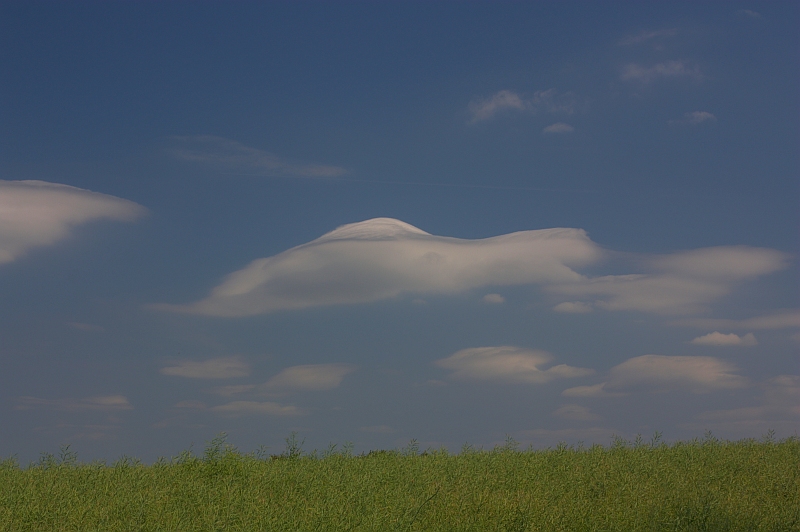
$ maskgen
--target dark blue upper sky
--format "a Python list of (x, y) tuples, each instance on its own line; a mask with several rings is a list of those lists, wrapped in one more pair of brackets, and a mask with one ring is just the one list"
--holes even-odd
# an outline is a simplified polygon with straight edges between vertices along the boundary
[[(788, 436), (800, 423), (798, 280), (798, 5), (794, 2), (268, 2), (1, 2), (0, 11), (0, 354), (6, 368), (0, 381), (0, 456), (17, 453), (23, 462), (68, 442), (87, 460), (128, 454), (151, 460), (209, 440), (223, 429), (244, 449), (277, 442), (295, 429), (314, 447), (352, 439), (360, 449), (395, 446), (413, 437), (429, 445), (492, 444), (509, 435), (541, 447), (562, 439), (607, 442), (610, 435), (662, 430), (671, 438), (694, 437), (708, 428), (728, 437), (758, 436), (771, 427)], [(339, 226), (366, 222), (319, 241)]]

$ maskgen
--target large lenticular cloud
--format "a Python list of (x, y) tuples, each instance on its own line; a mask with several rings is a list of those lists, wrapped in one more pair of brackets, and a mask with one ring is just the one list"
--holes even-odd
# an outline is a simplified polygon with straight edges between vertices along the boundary
[(215, 316), (243, 316), (326, 305), (364, 303), (390, 298), (405, 293), (428, 293), (451, 294), (489, 285), (580, 283), (585, 279), (571, 268), (588, 264), (600, 257), (600, 251), (583, 230), (567, 228), (524, 231), (484, 239), (470, 240), (432, 235), (401, 221), (387, 218), (378, 218), (343, 226), (313, 241), (268, 258), (257, 259), (241, 270), (232, 273), (204, 299), (187, 305), (155, 305), (157, 309)]
[(122, 221), (132, 221), (147, 213), (145, 208), (131, 201), (66, 185), (39, 181), (0, 181), (0, 264), (10, 262), (24, 255), (30, 248), (52, 244), (68, 236), (73, 227), (90, 221), (104, 219)]

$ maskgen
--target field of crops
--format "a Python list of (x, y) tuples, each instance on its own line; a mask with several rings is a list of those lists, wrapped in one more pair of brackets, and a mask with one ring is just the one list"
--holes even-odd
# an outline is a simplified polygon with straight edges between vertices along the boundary
[(103, 463), (79, 464), (66, 447), (59, 460), (49, 454), (23, 470), (13, 458), (0, 462), (0, 531), (304, 531), (309, 530), (540, 531), (703, 531), (800, 531), (800, 439), (723, 441), (710, 437), (667, 445), (655, 438), (648, 442), (615, 440), (610, 446), (560, 447), (544, 450), (519, 450), (511, 438), (505, 446), (485, 451), (466, 447), (458, 455), (434, 449), (421, 453), (413, 440), (406, 449), (354, 456), (348, 447), (304, 454), (294, 434), (288, 440), (283, 455), (242, 454), (226, 442), (224, 433), (210, 443), (201, 457), (185, 451), (180, 456), (145, 466), (125, 456), (112, 465)]

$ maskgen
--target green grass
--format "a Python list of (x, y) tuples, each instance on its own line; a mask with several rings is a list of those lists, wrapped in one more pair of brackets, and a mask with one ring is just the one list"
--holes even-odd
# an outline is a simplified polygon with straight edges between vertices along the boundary
[(58, 460), (47, 454), (23, 471), (13, 458), (0, 462), (0, 531), (224, 531), (389, 530), (461, 531), (673, 531), (800, 531), (800, 441), (797, 437), (776, 441), (769, 435), (763, 440), (721, 441), (712, 437), (667, 445), (654, 438), (653, 442), (615, 440), (612, 445), (519, 451), (513, 439), (489, 452), (466, 447), (457, 456), (442, 449), (419, 453), (414, 441), (405, 449), (352, 456), (351, 447), (304, 455), (294, 434), (288, 439), (285, 453), (266, 457), (262, 451), (243, 455), (225, 441), (225, 433), (212, 441), (201, 458), (187, 451), (167, 462), (163, 458), (149, 467), (125, 456), (109, 467), (104, 463), (78, 464), (67, 446)]

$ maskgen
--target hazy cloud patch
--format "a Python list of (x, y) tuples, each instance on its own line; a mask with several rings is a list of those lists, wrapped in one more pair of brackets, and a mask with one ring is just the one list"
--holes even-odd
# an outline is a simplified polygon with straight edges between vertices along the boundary
[(549, 134), (557, 134), (570, 133), (574, 131), (574, 127), (568, 124), (562, 122), (558, 122), (544, 128), (542, 133)]
[(242, 385), (234, 385), (217, 387), (210, 390), (208, 392), (217, 395), (226, 397), (250, 391), (257, 387), (256, 385), (250, 384), (244, 384)]
[(72, 229), (79, 225), (98, 220), (133, 221), (145, 215), (147, 210), (136, 203), (112, 196), (65, 185), (40, 181), (0, 181), (0, 264), (10, 262), (22, 256), (31, 248), (50, 245), (69, 236)]
[(347, 173), (346, 169), (337, 166), (290, 162), (271, 153), (255, 148), (244, 145), (236, 141), (212, 135), (199, 135), (195, 136), (174, 136), (170, 137), (173, 147), (170, 151), (176, 158), (186, 161), (216, 165), (221, 167), (271, 176), (317, 178), (331, 178), (340, 176)]
[(723, 346), (754, 346), (758, 343), (753, 333), (748, 333), (741, 337), (733, 333), (725, 334), (716, 331), (693, 339), (690, 343), (696, 345)]
[(792, 328), (800, 328), (800, 310), (796, 309), (786, 309), (767, 315), (738, 320), (710, 318), (695, 318), (672, 321), (672, 325), (702, 328), (753, 329), (762, 330)]
[(373, 426), (360, 427), (359, 431), (370, 433), (387, 434), (391, 434), (397, 432), (397, 430), (390, 426), (386, 425), (377, 425)]
[(627, 395), (626, 393), (614, 392), (606, 390), (606, 383), (604, 382), (593, 385), (573, 387), (562, 391), (561, 395), (567, 397), (587, 397), (591, 398), (602, 397), (617, 397)]
[(19, 397), (15, 409), (20, 410), (26, 410), (36, 408), (43, 408), (61, 411), (75, 412), (82, 411), (103, 411), (132, 410), (133, 408), (130, 404), (125, 396), (119, 395), (111, 395), (107, 396), (97, 396), (80, 399), (74, 399), (68, 398), (51, 400), (28, 396)]
[(250, 372), (249, 364), (240, 356), (226, 357), (211, 359), (205, 361), (183, 360), (179, 361), (173, 366), (162, 368), (159, 372), (166, 375), (200, 379), (223, 379), (248, 376)]
[(575, 404), (567, 404), (560, 407), (551, 414), (555, 417), (562, 419), (580, 421), (593, 421), (603, 419), (598, 415), (593, 413), (586, 407)]
[(463, 349), (446, 358), (435, 361), (435, 365), (451, 371), (450, 378), (458, 380), (482, 380), (519, 383), (541, 384), (560, 378), (572, 378), (585, 376), (594, 373), (591, 369), (574, 367), (562, 364), (545, 369), (539, 369), (553, 360), (553, 356), (545, 351), (527, 349), (510, 346)]
[(505, 302), (505, 298), (502, 295), (494, 293), (490, 293), (483, 296), (482, 301), (488, 304), (501, 304)]
[(703, 111), (695, 111), (693, 112), (685, 113), (682, 119), (669, 121), (670, 124), (680, 124), (695, 125), (707, 122), (716, 122), (717, 120), (716, 116), (709, 112)]
[(562, 113), (571, 114), (575, 112), (577, 104), (575, 96), (572, 92), (560, 93), (554, 88), (546, 90), (537, 91), (530, 97), (524, 97), (517, 93), (509, 90), (502, 90), (485, 99), (473, 100), (468, 106), (472, 123), (483, 121), (493, 118), (497, 114), (506, 110), (510, 110), (535, 114), (540, 112), (553, 113)]
[(348, 364), (319, 364), (315, 365), (300, 365), (286, 368), (266, 382), (261, 389), (265, 391), (323, 391), (337, 388), (346, 375), (356, 370), (356, 366)]
[(561, 313), (576, 313), (580, 314), (585, 313), (589, 313), (593, 311), (593, 306), (589, 303), (578, 301), (572, 302), (564, 302), (557, 305), (553, 307), (553, 311)]
[(702, 74), (697, 66), (690, 66), (684, 61), (673, 60), (662, 63), (659, 63), (649, 67), (642, 66), (635, 63), (631, 63), (625, 66), (622, 71), (621, 79), (625, 81), (636, 81), (647, 84), (660, 79), (687, 78), (697, 80), (702, 79)]
[(213, 407), (209, 410), (224, 415), (234, 417), (238, 417), (246, 415), (292, 416), (307, 415), (307, 410), (291, 405), (284, 405), (274, 402), (242, 401), (234, 401), (225, 404)]
[(737, 14), (738, 15), (756, 19), (761, 19), (762, 15), (759, 13), (755, 11), (747, 9), (741, 9), (736, 12)]
[(623, 46), (627, 46), (645, 43), (659, 37), (671, 37), (677, 35), (677, 28), (672, 28), (652, 31), (643, 31), (633, 36), (627, 37), (619, 41), (617, 45)]
[(609, 373), (609, 379), (604, 387), (612, 391), (664, 391), (682, 389), (697, 393), (701, 393), (724, 389), (737, 389), (748, 385), (747, 379), (735, 373), (737, 369), (734, 365), (716, 358), (708, 357), (645, 355), (630, 359), (612, 368)]

